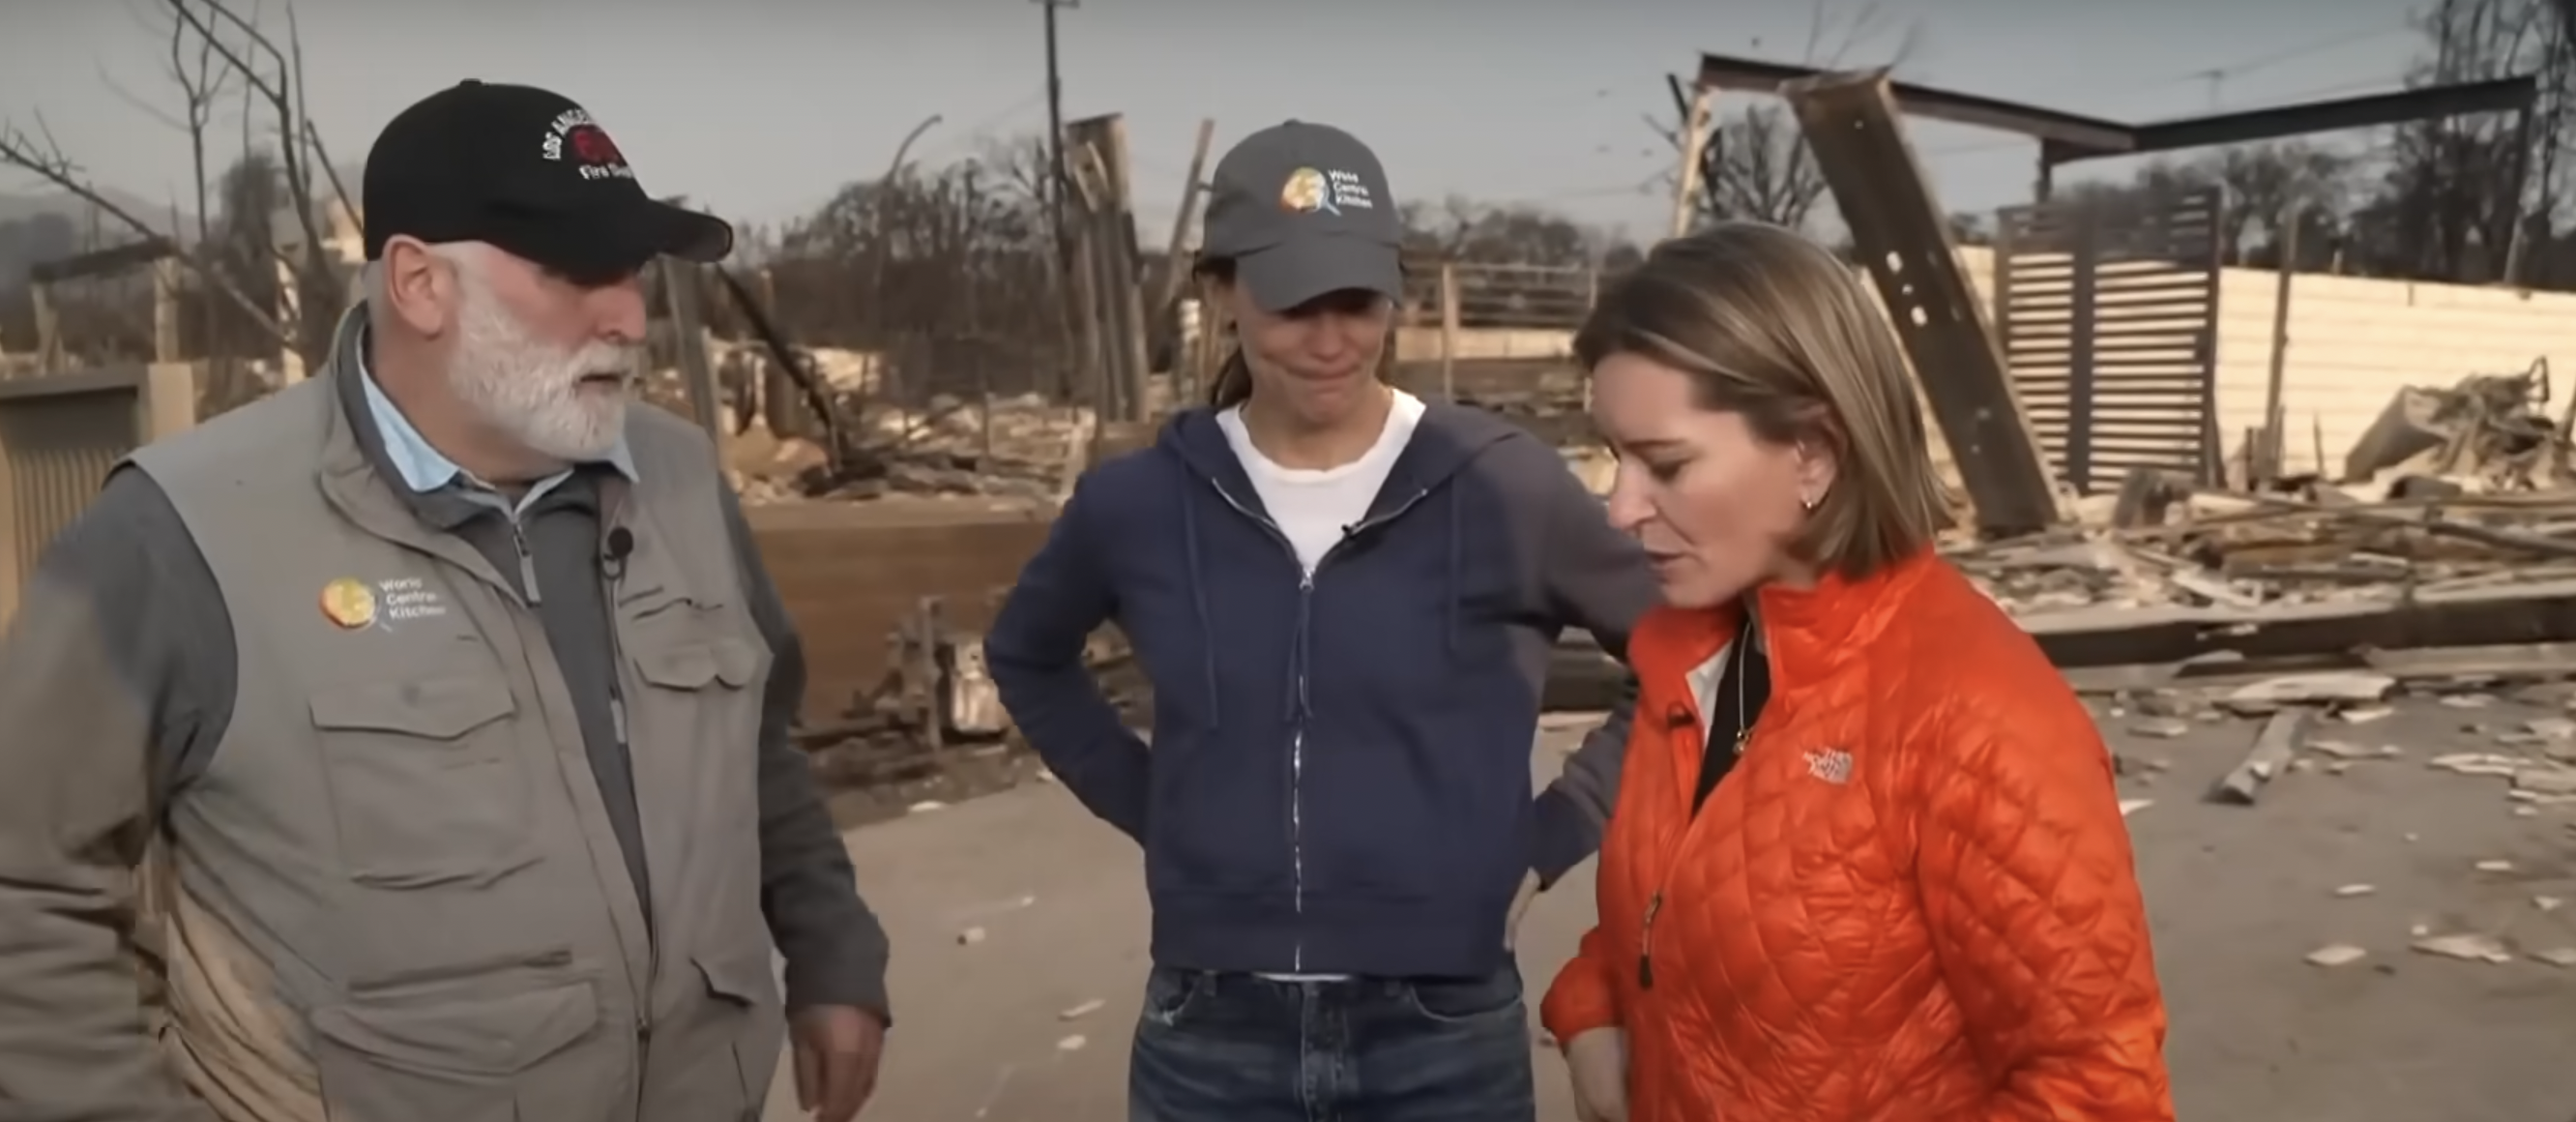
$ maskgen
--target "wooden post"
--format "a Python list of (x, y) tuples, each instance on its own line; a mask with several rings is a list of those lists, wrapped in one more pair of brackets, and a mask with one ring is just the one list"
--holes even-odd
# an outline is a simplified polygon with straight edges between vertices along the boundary
[(305, 380), (308, 374), (300, 346), (302, 336), (301, 294), (298, 274), (288, 252), (275, 253), (274, 271), (277, 296), (276, 321), (282, 340), (279, 353), (280, 383), (291, 385)]
[(1113, 114), (1068, 123), (1067, 158), (1080, 221), (1071, 223), (1089, 243), (1091, 299), (1099, 334), (1099, 353), (1108, 378), (1116, 385), (1115, 395), (1107, 402), (1118, 421), (1141, 421), (1149, 383), (1149, 354), (1132, 203), (1132, 180), (1123, 118)]
[(1147, 336), (1149, 321), (1145, 314), (1132, 196), (1133, 177), (1123, 117), (1112, 115), (1104, 127), (1106, 145), (1097, 149), (1107, 174), (1109, 206), (1098, 216), (1106, 236), (1103, 244), (1113, 252), (1095, 257), (1109, 272), (1104, 293), (1116, 327), (1123, 395), (1121, 420), (1134, 422), (1145, 419), (1150, 383), (1150, 350)]
[[(1598, 305), (1601, 287), (1601, 267), (1595, 264), (1587, 271), (1586, 320)], [(1593, 381), (1587, 372), (1580, 380), (1581, 388), (1581, 407), (1586, 414), (1590, 412), (1593, 402)]]
[(175, 363), (180, 361), (181, 344), (179, 263), (175, 258), (164, 258), (152, 264), (153, 359), (154, 363)]
[(722, 433), (718, 397), (703, 330), (697, 270), (691, 264), (665, 258), (661, 263), (662, 282), (679, 371), (690, 403), (692, 417), (713, 442), (720, 442)]
[[(2286, 359), (2289, 346), (2289, 321), (2298, 251), (2298, 228), (2302, 224), (2300, 208), (2292, 207), (2274, 219), (2280, 258), (2277, 271), (2260, 451), (2253, 458), (2252, 483), (2258, 486), (2278, 478), (2284, 467), (2284, 406)], [(2321, 461), (2316, 468), (2322, 472), (2326, 467)]]
[(1447, 401), (1455, 402), (1457, 398), (1455, 387), (1455, 364), (1460, 335), (1460, 299), (1455, 263), (1444, 261), (1440, 266), (1439, 283), (1441, 349), (1440, 364), (1443, 396)]
[(137, 394), (137, 435), (145, 445), (187, 431), (198, 423), (197, 387), (200, 381), (195, 363), (154, 363), (145, 369)]
[(1714, 91), (1706, 86), (1696, 88), (1685, 117), (1669, 236), (1680, 237), (1690, 232), (1697, 209), (1697, 199), (1701, 186), (1701, 167), (1708, 137)]
[(29, 293), (32, 305), (36, 340), (35, 352), (36, 370), (37, 374), (52, 374), (61, 367), (62, 346), (58, 314), (50, 298), (50, 284), (41, 281), (29, 284)]
[(1071, 318), (1075, 328), (1078, 378), (1077, 397), (1086, 401), (1096, 414), (1105, 415), (1110, 406), (1102, 342), (1103, 334), (1093, 262), (1093, 239), (1087, 223), (1067, 222), (1072, 264), (1070, 271)]
[(1155, 337), (1172, 342), (1171, 399), (1175, 408), (1196, 395), (1195, 378), (1183, 379), (1186, 357), (1179, 305), (1189, 273), (1188, 231), (1195, 222), (1203, 198), (1202, 181), (1212, 145), (1215, 121), (1204, 118), (1199, 125), (1180, 203), (1175, 215), (1167, 249), (1166, 271), (1156, 305), (1155, 318), (1163, 325)]
[(1199, 205), (1203, 199), (1203, 182), (1206, 161), (1211, 151), (1215, 121), (1204, 118), (1199, 125), (1179, 207), (1176, 211), (1166, 251), (1169, 264), (1157, 305), (1166, 314), (1170, 314), (1183, 289), (1188, 272), (1188, 233), (1196, 218)]

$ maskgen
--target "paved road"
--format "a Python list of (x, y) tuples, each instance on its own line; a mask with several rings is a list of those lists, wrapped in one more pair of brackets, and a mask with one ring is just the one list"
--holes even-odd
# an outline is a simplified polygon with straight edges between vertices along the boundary
[[(2576, 1117), (2576, 972), (2528, 960), (2486, 965), (2409, 953), (2410, 927), (2491, 932), (2533, 950), (2576, 944), (2576, 809), (2512, 817), (2501, 780), (2458, 777), (2422, 766), (2437, 750), (2487, 747), (2463, 723), (2507, 723), (2543, 712), (2506, 705), (2471, 713), (2414, 701), (2386, 721), (2331, 732), (2342, 740), (2406, 745), (2407, 759), (2287, 775), (2253, 809), (2204, 805), (2193, 797), (2240, 756), (2255, 730), (2250, 722), (2211, 723), (2178, 740), (2124, 740), (2123, 754), (2171, 760), (2171, 771), (2126, 792), (2157, 800), (2131, 817), (2173, 1024), (2168, 1050), (2181, 1116), (2190, 1119), (2331, 1119), (2341, 1122), (2565, 1122)], [(1034, 786), (856, 831), (850, 838), (863, 888), (893, 929), (898, 1018), (878, 1099), (864, 1117), (894, 1121), (1114, 1122), (1123, 1118), (1123, 1059), (1145, 963), (1145, 906), (1135, 848), (1051, 786)], [(1532, 910), (1521, 960), (1535, 992), (1569, 956), (1592, 911), (1588, 866)], [(1573, 1116), (1558, 1063), (1541, 1055), (1542, 1120), (1569, 1122)], [(2334, 941), (2367, 947), (2370, 958), (2332, 971), (2303, 964), (2307, 952)], [(798, 1118), (783, 1080), (773, 1097), (772, 1122)], [(1058, 1013), (1097, 998), (1106, 1005), (1070, 1022)], [(2369, 896), (2337, 898), (2339, 885), (2373, 884)], [(1552, 772), (1557, 753), (1543, 743), (1535, 767)], [(2536, 895), (2570, 900), (2553, 913), (2534, 905)], [(2477, 862), (2510, 860), (2510, 872), (2477, 872)], [(958, 942), (969, 926), (987, 933), (976, 946)]]

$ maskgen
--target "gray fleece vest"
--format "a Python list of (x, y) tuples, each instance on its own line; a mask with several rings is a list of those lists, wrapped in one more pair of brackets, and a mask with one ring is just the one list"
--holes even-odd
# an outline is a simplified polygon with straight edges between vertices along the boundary
[(166, 1045), (190, 1088), (229, 1122), (703, 1122), (757, 1118), (784, 1035), (761, 906), (755, 747), (769, 653), (747, 611), (716, 488), (723, 486), (704, 436), (678, 419), (639, 404), (628, 426), (640, 482), (603, 489), (602, 533), (623, 527), (635, 543), (608, 597), (654, 915), (645, 916), (587, 761), (573, 705), (536, 614), (471, 545), (423, 525), (363, 454), (332, 376), (322, 376), (132, 456), (172, 499), (217, 579), (239, 643), (235, 714), (207, 772), (170, 806), (160, 897), (169, 941)]

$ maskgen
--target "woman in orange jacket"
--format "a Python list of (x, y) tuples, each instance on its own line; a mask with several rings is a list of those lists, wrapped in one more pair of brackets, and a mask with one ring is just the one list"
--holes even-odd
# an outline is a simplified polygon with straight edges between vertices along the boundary
[(1853, 271), (1816, 244), (1777, 228), (1735, 223), (1665, 243), (1599, 303), (1574, 344), (1593, 381), (1593, 416), (1619, 458), (1609, 513), (1650, 552), (1667, 603), (1637, 624), (1628, 651), (1644, 690), (1599, 873), (1598, 922), (1544, 999), (1543, 1018), (1566, 1052), (1585, 1122), (2161, 1122), (2174, 1117), (2161, 1050), (2166, 1022), (2110, 760), (2092, 720), (2030, 638), (1931, 549), (1944, 509), (1905, 355)]

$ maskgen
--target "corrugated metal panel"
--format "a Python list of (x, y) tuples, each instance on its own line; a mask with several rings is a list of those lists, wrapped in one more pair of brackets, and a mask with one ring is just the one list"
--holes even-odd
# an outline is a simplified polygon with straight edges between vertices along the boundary
[(1997, 324), (2019, 399), (2053, 460), (2080, 494), (2115, 487), (2132, 468), (2155, 467), (2207, 480), (2215, 476), (2215, 369), (2222, 192), (2212, 187), (2150, 199), (2084, 200), (2006, 209), (2001, 215), (1995, 270)]
[(27, 395), (0, 401), (0, 486), (6, 486), (7, 543), (17, 580), (0, 599), (0, 609), (14, 603), (43, 550), (89, 503), (115, 462), (135, 448), (139, 424), (136, 392), (130, 387), (53, 395)]

